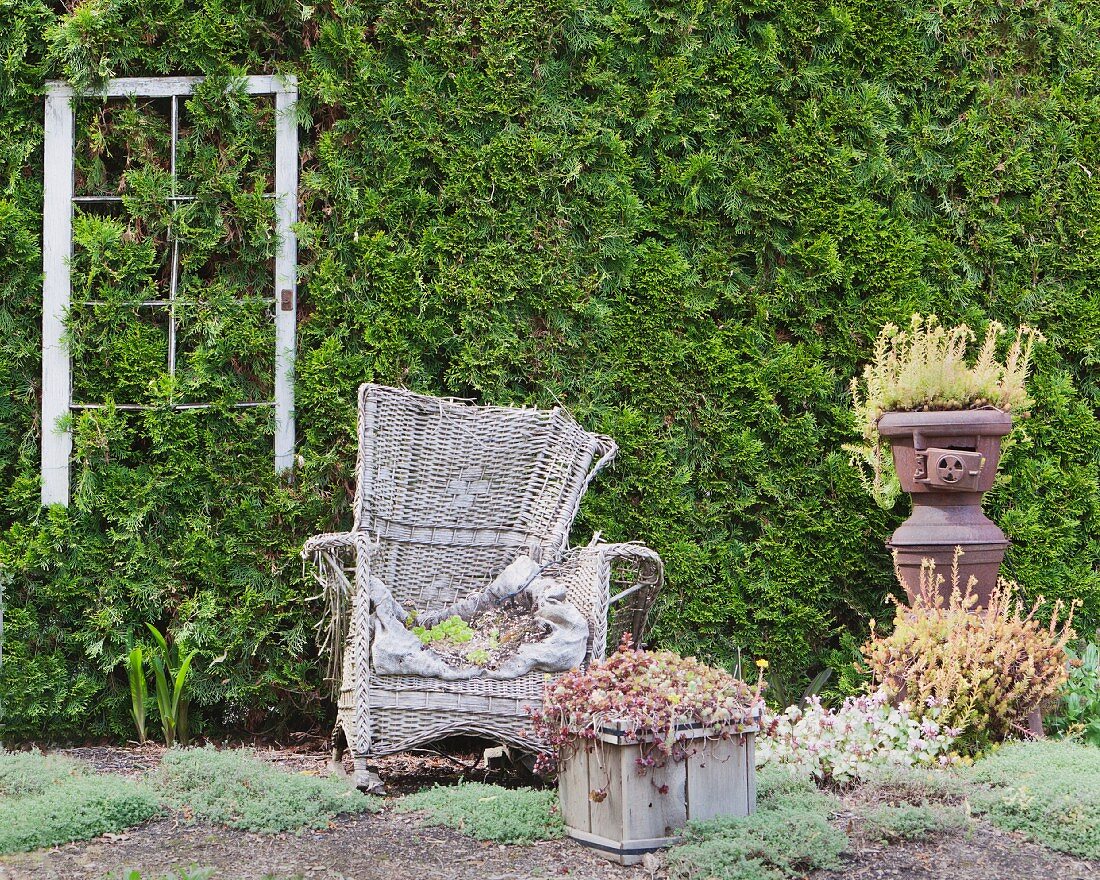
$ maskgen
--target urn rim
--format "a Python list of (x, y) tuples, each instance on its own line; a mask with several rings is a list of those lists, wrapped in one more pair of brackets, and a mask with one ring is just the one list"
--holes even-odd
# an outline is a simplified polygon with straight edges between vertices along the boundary
[(888, 438), (904, 436), (918, 430), (926, 432), (933, 428), (943, 432), (973, 433), (977, 432), (984, 436), (1005, 436), (1011, 431), (1013, 423), (1012, 413), (991, 407), (980, 409), (921, 411), (892, 411), (883, 414), (877, 421), (877, 428), (880, 435)]

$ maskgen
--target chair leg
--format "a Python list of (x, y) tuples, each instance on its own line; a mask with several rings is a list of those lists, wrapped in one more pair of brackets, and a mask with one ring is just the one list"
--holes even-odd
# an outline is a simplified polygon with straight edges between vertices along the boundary
[(349, 776), (344, 766), (343, 759), (343, 749), (334, 745), (329, 764), (329, 771), (331, 775), (347, 779)]
[(358, 789), (369, 794), (385, 794), (385, 785), (377, 774), (367, 769), (366, 757), (354, 757), (355, 779), (355, 784)]
[(377, 774), (367, 769), (366, 762), (366, 754), (359, 754), (347, 736), (342, 725), (338, 719), (331, 738), (332, 749), (330, 765), (330, 770), (334, 775), (349, 778), (344, 768), (343, 759), (345, 749), (351, 752), (354, 770), (351, 776), (356, 787), (365, 793), (376, 794), (385, 794), (385, 785)]

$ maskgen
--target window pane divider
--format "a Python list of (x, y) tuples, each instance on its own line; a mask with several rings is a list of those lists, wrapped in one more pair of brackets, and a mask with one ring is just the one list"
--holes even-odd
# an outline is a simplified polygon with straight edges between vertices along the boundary
[(229, 404), (197, 403), (139, 404), (70, 403), (70, 410), (88, 410), (111, 409), (123, 411), (162, 410), (191, 410), (217, 408), (253, 408), (275, 406), (276, 401), (245, 401)]
[[(139, 301), (135, 300), (107, 301), (101, 300), (85, 300), (77, 302), (76, 305), (89, 306), (147, 307), (153, 308), (158, 307), (168, 307), (174, 305), (178, 307), (200, 306), (210, 304), (206, 301), (182, 299), (178, 298), (174, 302), (166, 299), (148, 300)], [(234, 302), (242, 304), (248, 303), (269, 304), (276, 302), (272, 297), (239, 297), (234, 299)]]
[[(76, 203), (121, 203), (126, 196), (110, 194), (87, 194), (83, 195), (73, 196), (72, 201)], [(199, 200), (200, 197), (196, 195), (173, 195), (166, 196), (166, 200), (170, 202), (193, 202)], [(264, 197), (273, 197), (273, 194), (264, 193)]]

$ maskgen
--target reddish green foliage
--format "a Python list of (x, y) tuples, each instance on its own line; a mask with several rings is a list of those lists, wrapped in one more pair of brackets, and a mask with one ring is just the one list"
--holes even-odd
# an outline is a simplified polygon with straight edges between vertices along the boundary
[(625, 725), (629, 740), (651, 743), (638, 762), (643, 766), (653, 766), (684, 757), (687, 741), (701, 726), (709, 736), (729, 736), (745, 726), (755, 724), (763, 704), (761, 696), (762, 684), (753, 687), (726, 672), (669, 651), (647, 651), (633, 648), (626, 637), (618, 650), (606, 659), (592, 663), (584, 670), (573, 670), (547, 687), (541, 712), (534, 713), (534, 731), (560, 755), (586, 741), (594, 741), (602, 727), (609, 724)]

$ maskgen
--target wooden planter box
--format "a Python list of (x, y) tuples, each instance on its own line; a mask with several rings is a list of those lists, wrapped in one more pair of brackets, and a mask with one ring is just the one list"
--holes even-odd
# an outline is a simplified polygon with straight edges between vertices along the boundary
[[(636, 763), (645, 746), (628, 740), (626, 726), (620, 723), (601, 728), (593, 752), (582, 748), (562, 761), (559, 767), (559, 800), (568, 836), (612, 860), (625, 865), (639, 864), (645, 854), (679, 842), (679, 833), (689, 819), (704, 820), (724, 816), (747, 816), (755, 810), (756, 794), (754, 739), (758, 726), (742, 727), (728, 739), (705, 738), (701, 729), (691, 737), (690, 749), (694, 752), (684, 761), (668, 761), (664, 766), (642, 770)], [(606, 798), (594, 800), (591, 793), (606, 790)]]

